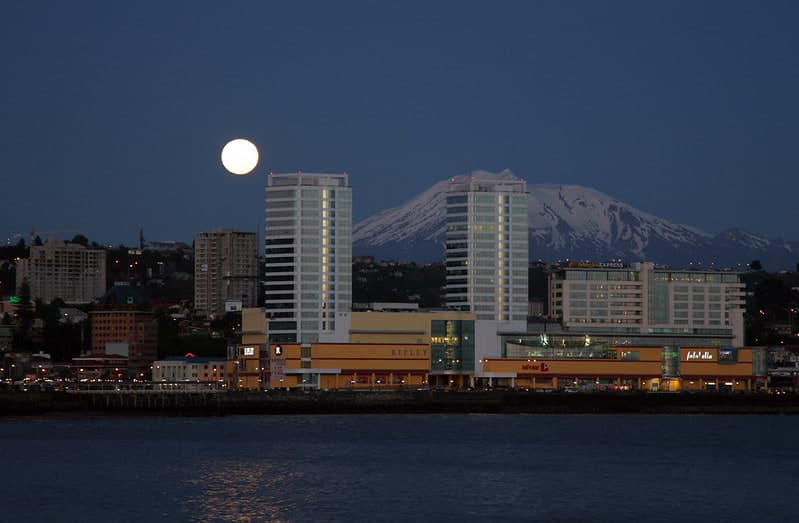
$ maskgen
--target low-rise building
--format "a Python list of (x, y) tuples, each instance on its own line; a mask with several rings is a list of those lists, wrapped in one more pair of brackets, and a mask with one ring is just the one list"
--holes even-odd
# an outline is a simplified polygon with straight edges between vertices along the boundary
[(231, 346), (228, 351), (232, 352), (228, 356), (229, 364), (232, 368), (234, 376), (231, 387), (244, 390), (259, 390), (265, 387), (269, 358), (266, 344), (267, 340), (266, 318), (263, 308), (246, 308), (242, 310), (241, 339), (240, 344)]
[(140, 293), (134, 288), (127, 285), (116, 284), (90, 310), (92, 357), (109, 356), (125, 356), (128, 360), (128, 370), (131, 377), (142, 379), (149, 375), (149, 369), (152, 363), (157, 357), (157, 346), (158, 326), (153, 313)]
[(313, 343), (308, 346), (292, 343), (288, 344), (275, 344), (270, 347), (271, 360), (269, 382), (272, 388), (330, 389), (347, 388), (367, 388), (372, 389), (427, 385), (430, 372), (430, 345), (423, 343)]
[(73, 358), (70, 366), (71, 374), (76, 381), (81, 382), (106, 381), (115, 381), (124, 379), (128, 374), (128, 357), (121, 355), (99, 356), (86, 356)]
[(159, 383), (176, 384), (183, 382), (194, 382), (218, 384), (227, 383), (233, 380), (233, 373), (229, 371), (228, 361), (221, 357), (200, 357), (191, 354), (184, 356), (176, 356), (154, 361), (152, 367), (152, 381), (155, 385)]

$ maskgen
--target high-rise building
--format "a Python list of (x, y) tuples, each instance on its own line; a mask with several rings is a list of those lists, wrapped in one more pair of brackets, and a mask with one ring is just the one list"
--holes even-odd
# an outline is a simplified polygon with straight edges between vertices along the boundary
[(31, 246), (29, 258), (21, 260), (16, 267), (16, 280), (17, 288), (25, 281), (29, 283), (32, 299), (39, 299), (49, 304), (53, 299), (58, 298), (69, 304), (83, 304), (90, 303), (105, 293), (106, 285), (106, 252), (101, 249), (90, 249), (76, 243), (68, 243), (52, 237), (42, 246)]
[(348, 335), (352, 297), (352, 197), (347, 174), (317, 174), (297, 172), (282, 174), (269, 174), (265, 199), (265, 310), (268, 320), (269, 343), (288, 342), (311, 343), (319, 341), (345, 341)]
[(446, 227), (447, 304), (450, 309), (475, 312), (478, 319), (502, 322), (526, 322), (528, 306), (528, 207), (526, 182), (508, 173), (495, 174), (476, 172), (468, 175), (451, 178), (447, 196)]
[(195, 239), (195, 310), (202, 315), (218, 315), (224, 313), (226, 303), (236, 303), (235, 308), (239, 310), (243, 307), (251, 307), (257, 304), (258, 266), (256, 233), (230, 229), (218, 228), (210, 232), (200, 232)]

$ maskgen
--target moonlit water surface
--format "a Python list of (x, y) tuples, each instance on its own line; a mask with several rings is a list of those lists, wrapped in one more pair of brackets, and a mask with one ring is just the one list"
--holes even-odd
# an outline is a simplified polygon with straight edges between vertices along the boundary
[(163, 521), (496, 521), (592, 522), (597, 521), (784, 521), (795, 515), (799, 457), (794, 435), (799, 433), (799, 416), (657, 416), (355, 415), (351, 416), (255, 416), (208, 418), (132, 418), (118, 417), (0, 420), (2, 521), (50, 522)]

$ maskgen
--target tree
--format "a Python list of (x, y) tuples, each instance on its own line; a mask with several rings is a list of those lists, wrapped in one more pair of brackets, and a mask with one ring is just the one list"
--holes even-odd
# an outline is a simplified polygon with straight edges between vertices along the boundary
[(15, 293), (16, 267), (14, 263), (7, 261), (0, 261), (0, 295), (10, 295)]
[(74, 243), (82, 245), (85, 247), (89, 247), (89, 241), (87, 237), (81, 234), (77, 234), (72, 238), (71, 243)]
[(24, 279), (19, 289), (20, 302), (17, 306), (17, 316), (18, 318), (13, 342), (15, 347), (27, 351), (31, 351), (33, 347), (33, 321), (35, 317), (34, 305), (31, 300), (31, 293), (30, 286), (26, 278)]
[(40, 236), (38, 235), (37, 234), (33, 240), (33, 241), (32, 245), (37, 246), (42, 246), (43, 244), (43, 242)]
[(763, 268), (761, 263), (760, 260), (752, 260), (749, 265), (749, 269), (753, 271), (763, 271)]

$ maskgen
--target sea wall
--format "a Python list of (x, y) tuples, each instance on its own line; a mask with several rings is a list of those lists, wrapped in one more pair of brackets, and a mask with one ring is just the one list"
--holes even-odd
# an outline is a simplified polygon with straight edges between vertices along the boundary
[(280, 392), (166, 393), (121, 393), (115, 392), (84, 394), (25, 392), (0, 394), (0, 416), (37, 415), (60, 413), (90, 414), (97, 413), (204, 416), (254, 414), (258, 415), (339, 414), (383, 413), (388, 414), (415, 413), (550, 414), (799, 414), (799, 396), (762, 394), (727, 394), (579, 393), (538, 393), (507, 391), (469, 392), (443, 392), (423, 390), (407, 391), (363, 392), (348, 391)]

